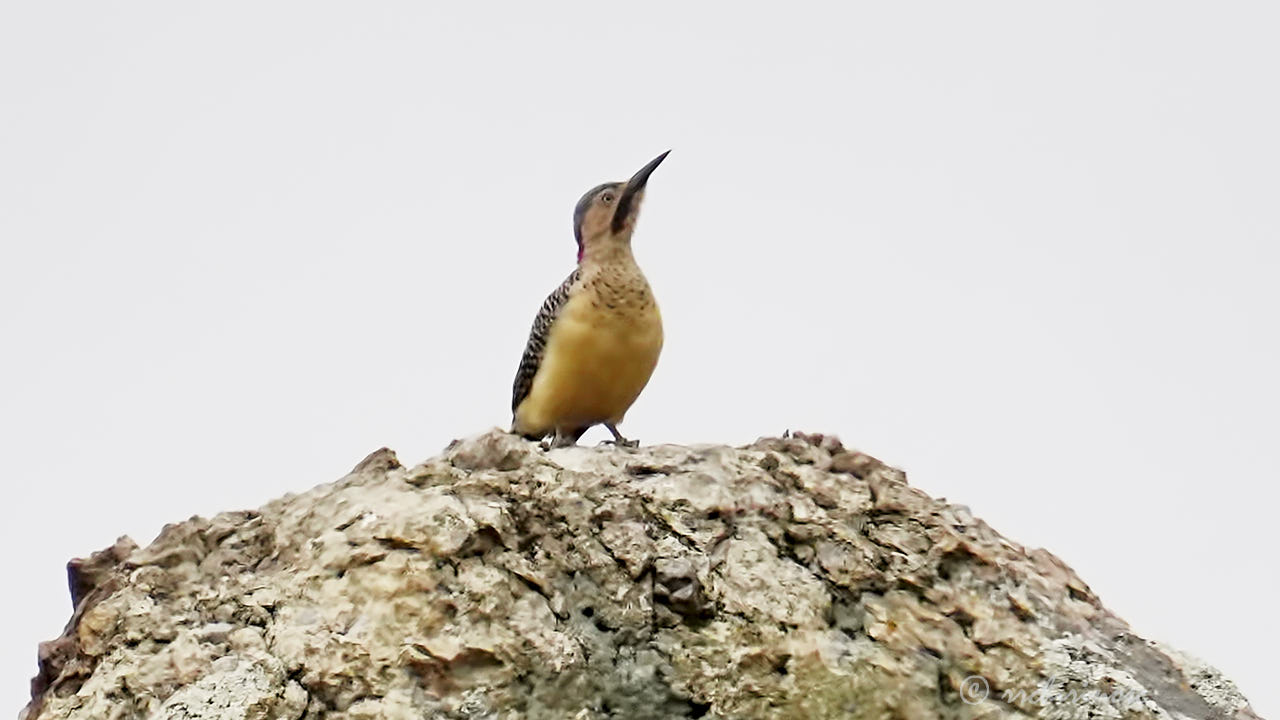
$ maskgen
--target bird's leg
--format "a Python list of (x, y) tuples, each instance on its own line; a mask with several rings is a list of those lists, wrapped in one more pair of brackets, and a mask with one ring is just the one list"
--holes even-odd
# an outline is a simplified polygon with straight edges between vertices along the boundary
[(548, 449), (553, 449), (558, 448), (575, 446), (578, 440), (587, 428), (581, 428), (567, 431), (558, 427), (555, 433), (555, 437), (551, 442)]
[(629, 440), (622, 435), (613, 423), (603, 423), (613, 436), (612, 444), (621, 447), (633, 448), (638, 446), (638, 440)]

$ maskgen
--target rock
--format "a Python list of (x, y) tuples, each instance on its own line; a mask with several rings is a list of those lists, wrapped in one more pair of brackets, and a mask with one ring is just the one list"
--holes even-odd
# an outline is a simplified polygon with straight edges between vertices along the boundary
[(823, 434), (767, 438), (747, 447), (570, 448), (546, 452), (534, 444), (496, 430), (449, 446), (444, 455), (407, 469), (386, 448), (373, 453), (343, 479), (262, 507), (169, 526), (142, 550), (127, 539), (68, 568), (74, 611), (63, 636), (40, 647), (39, 670), (23, 720), (354, 720), (572, 718), (1256, 718), (1231, 682), (1203, 663), (1137, 637), (1055, 556), (1006, 541), (962, 506), (947, 505), (907, 485), (904, 474)]

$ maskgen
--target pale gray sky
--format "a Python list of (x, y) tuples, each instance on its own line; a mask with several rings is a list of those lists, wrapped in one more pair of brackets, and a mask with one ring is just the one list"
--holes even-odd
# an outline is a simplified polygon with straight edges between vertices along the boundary
[(56, 636), (69, 613), (62, 563), (129, 534), (145, 544), (165, 522), (250, 506), (339, 477), (370, 450), (388, 444), (411, 464), (438, 452), (450, 439), (507, 423), (511, 379), (536, 307), (574, 263), (570, 216), (578, 195), (601, 181), (622, 179), (663, 149), (674, 151), (652, 179), (635, 246), (665, 313), (668, 342), (656, 374), (622, 429), (645, 443), (745, 442), (789, 428), (828, 432), (907, 471), (916, 486), (964, 504), (1014, 540), (1058, 553), (1138, 632), (1203, 657), (1237, 680), (1262, 715), (1280, 713), (1272, 651), (1280, 642), (1275, 529), (1280, 429), (1280, 209), (1278, 6), (1263, 2), (881, 3), (798, 5), (612, 3), (473, 5), (443, 11), (418, 2), (152, 3), (8, 2), (0, 10), (0, 461), (5, 467), (8, 631), (0, 648), (0, 707), (22, 707), (38, 641)]

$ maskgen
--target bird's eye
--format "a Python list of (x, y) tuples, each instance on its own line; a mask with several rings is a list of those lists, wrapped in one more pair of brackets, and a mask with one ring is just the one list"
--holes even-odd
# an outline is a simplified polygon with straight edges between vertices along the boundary
[(606, 192), (601, 195), (601, 199), (603, 203), (607, 204), (611, 204), (614, 200), (614, 196), (611, 192)]

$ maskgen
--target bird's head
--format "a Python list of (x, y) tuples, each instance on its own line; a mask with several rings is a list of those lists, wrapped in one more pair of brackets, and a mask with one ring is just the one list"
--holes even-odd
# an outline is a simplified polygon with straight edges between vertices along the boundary
[(580, 262), (587, 252), (606, 251), (612, 247), (624, 247), (629, 245), (643, 197), (645, 187), (652, 172), (663, 161), (670, 151), (656, 157), (637, 172), (626, 182), (604, 183), (587, 192), (579, 201), (575, 209), (574, 220), (575, 235), (578, 246), (578, 258)]

